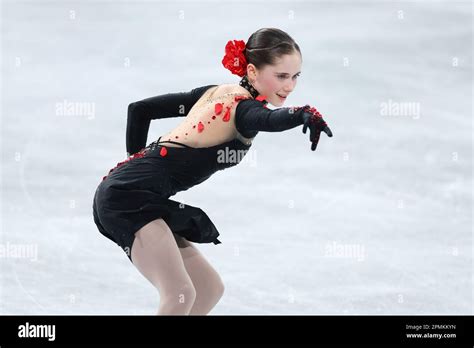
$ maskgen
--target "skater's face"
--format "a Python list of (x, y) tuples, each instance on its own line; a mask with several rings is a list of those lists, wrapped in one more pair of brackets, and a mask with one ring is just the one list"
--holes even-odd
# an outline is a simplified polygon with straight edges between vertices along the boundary
[(266, 96), (268, 102), (275, 106), (282, 106), (291, 92), (293, 91), (297, 83), (297, 79), (301, 72), (302, 58), (299, 52), (295, 51), (294, 53), (284, 55), (277, 59), (275, 65), (267, 65), (258, 71), (253, 64), (249, 64), (247, 68), (247, 74), (252, 85), (259, 91), (260, 95)]

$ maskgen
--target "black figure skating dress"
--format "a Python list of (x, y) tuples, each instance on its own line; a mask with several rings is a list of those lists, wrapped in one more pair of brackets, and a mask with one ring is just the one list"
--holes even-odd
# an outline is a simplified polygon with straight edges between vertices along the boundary
[[(186, 92), (161, 95), (130, 104), (128, 109), (127, 130), (127, 150), (130, 155), (126, 160), (117, 164), (103, 179), (97, 188), (93, 202), (93, 213), (94, 221), (102, 234), (120, 246), (131, 260), (131, 250), (135, 232), (148, 223), (161, 217), (174, 233), (196, 243), (221, 243), (218, 239), (219, 233), (216, 227), (204, 211), (196, 207), (169, 199), (178, 192), (186, 190), (204, 181), (216, 172), (237, 165), (236, 161), (217, 161), (219, 150), (243, 150), (243, 154), (251, 147), (237, 138), (211, 147), (194, 148), (178, 142), (183, 147), (171, 147), (165, 145), (171, 141), (160, 141), (162, 137), (145, 147), (148, 130), (151, 119), (186, 116), (193, 106), (208, 89), (218, 85), (207, 85)], [(303, 124), (302, 116), (303, 108), (282, 108), (271, 110), (266, 107), (267, 102), (248, 82), (245, 76), (239, 84), (250, 92), (251, 96), (241, 94), (227, 96), (214, 106), (208, 122), (225, 122), (234, 121), (237, 130), (244, 138), (253, 138), (260, 131), (276, 132), (292, 128)], [(229, 120), (230, 110), (235, 107), (235, 119)], [(193, 131), (201, 132), (203, 125), (198, 123)]]

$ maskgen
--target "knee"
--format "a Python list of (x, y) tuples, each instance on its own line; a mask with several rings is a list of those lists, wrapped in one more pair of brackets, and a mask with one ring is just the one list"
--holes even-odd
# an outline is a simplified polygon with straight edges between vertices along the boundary
[(190, 309), (193, 305), (196, 299), (197, 295), (196, 289), (195, 288), (191, 282), (185, 284), (175, 292), (175, 296), (176, 295), (175, 299), (178, 303), (184, 307), (189, 307)]
[(198, 290), (197, 299), (189, 315), (207, 315), (214, 307), (219, 301), (223, 295), (224, 291), (224, 285), (220, 279), (217, 281), (214, 279), (210, 282), (206, 288), (201, 288)]
[(212, 275), (214, 276), (206, 278), (204, 283), (200, 283), (196, 290), (197, 290), (197, 302), (202, 303), (209, 303), (216, 304), (220, 300), (224, 293), (225, 287), (220, 277), (216, 275)]
[(205, 294), (198, 294), (198, 296), (201, 295), (208, 298), (213, 302), (216, 303), (220, 300), (224, 293), (225, 289), (224, 283), (223, 283), (221, 278), (220, 277), (216, 277), (216, 278), (212, 280), (210, 288), (209, 293)]
[(176, 313), (187, 314), (191, 310), (193, 306), (197, 296), (197, 292), (192, 283), (187, 283), (182, 286), (177, 288), (167, 290), (160, 294), (160, 305), (162, 313), (170, 312)]
[(187, 304), (192, 307), (196, 299), (197, 295), (196, 289), (195, 288), (192, 283), (188, 283), (180, 289), (179, 296), (178, 295), (179, 301), (180, 303)]
[(221, 278), (219, 276), (218, 282), (216, 284), (215, 289), (216, 297), (218, 300), (223, 296), (225, 288), (224, 283), (223, 283)]

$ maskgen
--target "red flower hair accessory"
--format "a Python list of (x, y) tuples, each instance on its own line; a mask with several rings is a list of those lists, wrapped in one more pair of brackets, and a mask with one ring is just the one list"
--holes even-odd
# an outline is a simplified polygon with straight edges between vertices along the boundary
[(246, 74), (247, 64), (248, 64), (244, 54), (244, 52), (246, 45), (243, 40), (231, 40), (226, 43), (225, 49), (225, 54), (222, 60), (223, 66), (234, 74), (242, 77)]

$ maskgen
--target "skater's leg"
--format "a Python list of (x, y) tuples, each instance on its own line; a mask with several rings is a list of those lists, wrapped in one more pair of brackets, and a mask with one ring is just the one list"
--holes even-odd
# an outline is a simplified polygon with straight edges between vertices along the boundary
[(189, 314), (192, 315), (203, 315), (208, 314), (221, 298), (224, 291), (224, 285), (218, 273), (192, 243), (183, 238), (178, 236), (179, 240), (178, 245), (181, 245), (179, 250), (181, 253), (187, 272), (191, 278), (196, 292), (196, 298)]
[(196, 292), (191, 279), (187, 272), (173, 234), (169, 227), (163, 219), (157, 219), (144, 226), (135, 233), (135, 238), (132, 247), (131, 254), (132, 262), (143, 275), (158, 289), (160, 296), (160, 302), (158, 314), (179, 315), (184, 315), (189, 314), (196, 297)]

